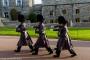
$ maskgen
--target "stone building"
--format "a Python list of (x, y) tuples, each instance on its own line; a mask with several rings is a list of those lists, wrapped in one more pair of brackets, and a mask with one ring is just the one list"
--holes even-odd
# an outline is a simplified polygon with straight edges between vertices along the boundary
[(0, 2), (0, 18), (1, 16), (1, 0)]
[(42, 0), (43, 4), (42, 11), (42, 13), (45, 18), (47, 22), (55, 22), (57, 17), (61, 15), (65, 17), (69, 22), (70, 24), (74, 26), (76, 24), (86, 22), (90, 22), (90, 0)]
[(30, 11), (31, 8), (33, 4), (33, 0), (0, 0), (0, 13), (1, 17), (10, 18), (10, 12), (12, 9), (16, 9), (17, 10), (25, 15), (27, 15)]
[(32, 8), (35, 14), (42, 14), (42, 4), (34, 4)]

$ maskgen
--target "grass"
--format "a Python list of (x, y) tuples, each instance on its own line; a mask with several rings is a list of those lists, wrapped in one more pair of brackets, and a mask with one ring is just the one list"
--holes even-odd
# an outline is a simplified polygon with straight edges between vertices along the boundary
[(69, 28), (69, 35), (72, 36), (70, 37), (74, 39), (85, 40), (90, 41), (90, 35), (89, 31), (90, 33), (90, 28)]
[[(90, 28), (71, 28), (70, 26), (69, 30), (69, 34), (72, 39), (81, 40), (87, 41), (85, 40), (90, 41), (90, 35), (89, 31), (90, 33)], [(15, 28), (9, 27), (0, 27), (0, 35), (2, 35), (7, 36), (5, 35), (12, 36), (18, 36), (19, 34), (19, 33), (15, 31)], [(48, 38), (57, 38), (57, 32), (56, 32), (51, 29), (46, 29), (46, 34)], [(35, 34), (35, 33), (33, 28), (28, 28), (28, 30), (27, 30), (31, 36), (32, 37), (37, 37), (39, 35)]]

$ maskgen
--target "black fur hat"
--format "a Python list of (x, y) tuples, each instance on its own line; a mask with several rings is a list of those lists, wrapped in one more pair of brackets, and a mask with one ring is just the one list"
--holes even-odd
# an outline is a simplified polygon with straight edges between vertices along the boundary
[(66, 19), (62, 16), (59, 16), (58, 19), (58, 23), (60, 24), (64, 24), (64, 25), (68, 23)]
[(44, 20), (43, 16), (40, 14), (38, 14), (37, 17), (37, 21), (39, 22), (43, 22)]
[(18, 21), (20, 22), (24, 22), (25, 20), (25, 19), (24, 15), (20, 14), (18, 14)]

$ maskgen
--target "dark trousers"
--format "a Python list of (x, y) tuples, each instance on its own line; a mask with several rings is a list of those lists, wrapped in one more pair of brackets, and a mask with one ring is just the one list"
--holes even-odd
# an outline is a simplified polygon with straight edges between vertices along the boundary
[[(21, 47), (23, 46), (18, 46), (17, 49), (17, 51), (21, 51)], [(32, 45), (28, 45), (31, 50), (33, 50), (33, 46)]]
[[(65, 40), (63, 39), (59, 41), (58, 40), (56, 51), (56, 55), (59, 56), (60, 56), (61, 51), (65, 42)], [(67, 40), (67, 49), (70, 53), (71, 54), (76, 54), (73, 49), (73, 47), (72, 49), (68, 42)]]
[[(52, 49), (48, 46), (45, 46), (46, 50), (50, 53), (49, 54), (53, 53)], [(39, 46), (35, 46), (34, 51), (35, 54), (38, 54), (38, 51), (40, 47)]]
[(53, 53), (52, 49), (50, 47), (49, 45), (48, 47), (49, 43), (44, 34), (43, 34), (41, 35), (40, 35), (34, 46), (34, 53), (37, 54), (38, 54), (38, 51), (40, 47), (45, 47), (46, 49), (49, 53), (49, 54)]

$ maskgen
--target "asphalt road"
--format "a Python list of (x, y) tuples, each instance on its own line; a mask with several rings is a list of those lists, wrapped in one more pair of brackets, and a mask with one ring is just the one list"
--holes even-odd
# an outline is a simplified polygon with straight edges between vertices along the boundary
[[(90, 60), (90, 52), (89, 54), (90, 50), (90, 42), (88, 41), (72, 41), (72, 42), (74, 46), (74, 48), (75, 52), (76, 50), (77, 56), (71, 58), (70, 55), (70, 54), (67, 50), (63, 50), (61, 53), (61, 57), (57, 58), (55, 58), (51, 57), (55, 54), (55, 51), (52, 55), (48, 55), (48, 53), (45, 48), (40, 48), (39, 50), (39, 54), (35, 56), (31, 55), (31, 53), (28, 47), (29, 46), (23, 46), (21, 52), (19, 53), (15, 53), (14, 50), (16, 49), (16, 45), (19, 39), (19, 37), (17, 36), (0, 36), (0, 60)], [(55, 48), (56, 43), (57, 39), (49, 39), (50, 43), (50, 46), (53, 48), (51, 49)], [(33, 38), (34, 44), (37, 39), (35, 38)]]

